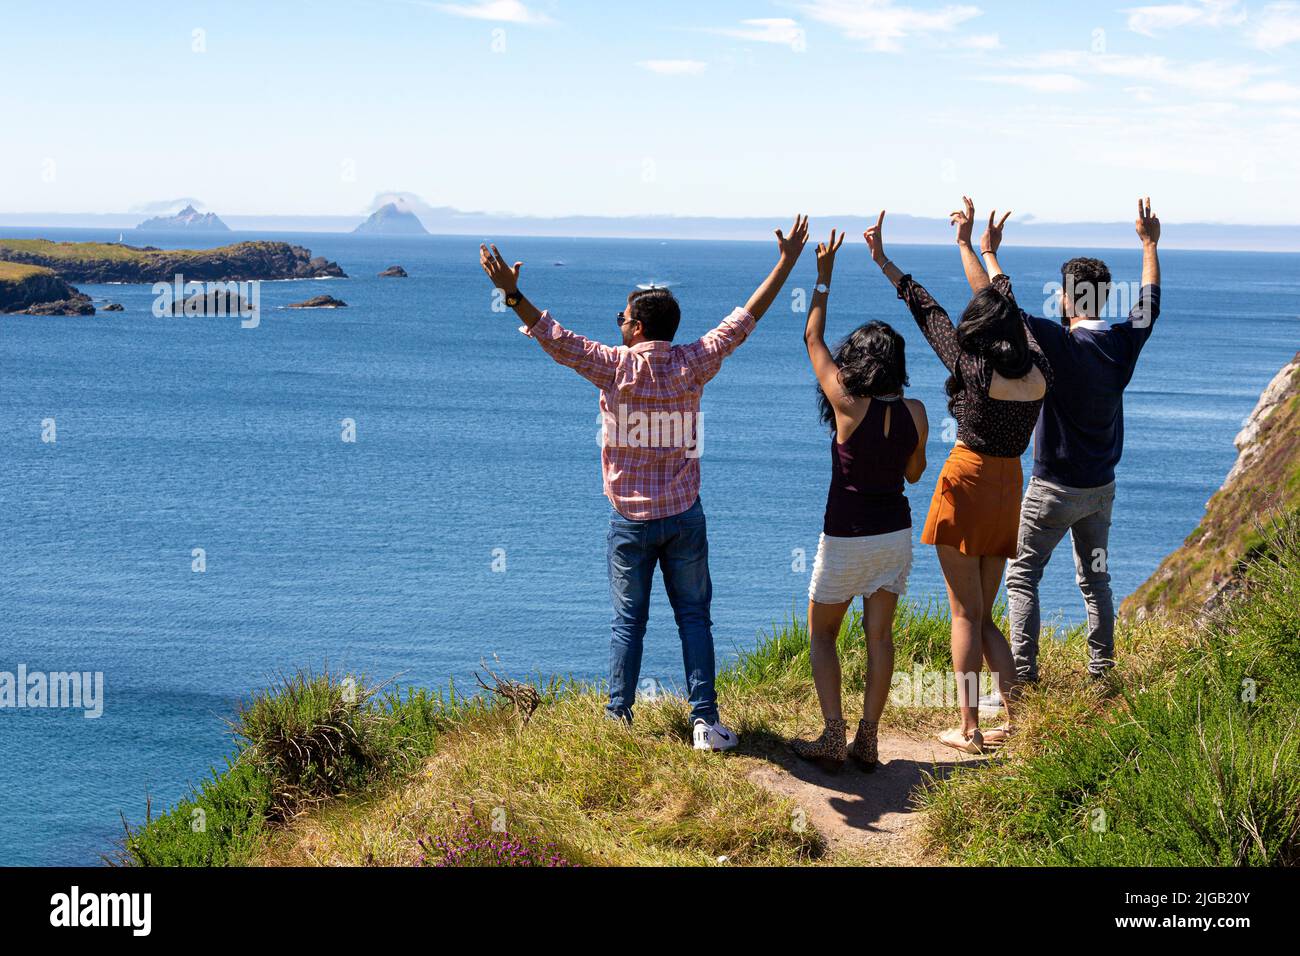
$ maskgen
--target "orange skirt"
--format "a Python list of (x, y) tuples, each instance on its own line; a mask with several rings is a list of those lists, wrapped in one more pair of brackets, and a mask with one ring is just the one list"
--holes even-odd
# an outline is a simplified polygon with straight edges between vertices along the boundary
[(958, 445), (953, 448), (940, 473), (921, 538), (923, 543), (952, 546), (967, 555), (1012, 558), (1016, 556), (1023, 475), (1019, 458), (996, 457), (977, 452), (963, 445)]

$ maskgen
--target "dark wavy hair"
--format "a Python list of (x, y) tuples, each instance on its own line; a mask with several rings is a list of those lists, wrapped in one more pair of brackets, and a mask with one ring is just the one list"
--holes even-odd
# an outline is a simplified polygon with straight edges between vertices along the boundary
[[(1112, 279), (1108, 266), (1101, 260), (1089, 257), (1075, 257), (1062, 265), (1062, 285), (1065, 296), (1069, 298), (1077, 313), (1080, 302), (1085, 306), (1084, 313), (1090, 312), (1096, 316), (1100, 316), (1109, 296)], [(1070, 321), (1062, 308), (1062, 323), (1068, 327)]]
[[(836, 346), (832, 354), (833, 360), (839, 368), (840, 383), (846, 393), (855, 397), (876, 397), (896, 394), (909, 383), (906, 369), (905, 342), (902, 336), (888, 324), (880, 321), (871, 321), (860, 326)], [(821, 421), (834, 431), (835, 419), (833, 407), (819, 384), (817, 392)]]
[[(962, 350), (1008, 379), (1019, 379), (1029, 372), (1032, 363), (1024, 322), (1015, 303), (990, 285), (975, 295), (966, 308), (956, 329), (957, 340)], [(966, 387), (959, 362), (945, 384), (949, 410), (956, 418), (956, 404)]]
[(645, 337), (650, 340), (672, 341), (678, 329), (681, 316), (680, 307), (670, 290), (664, 287), (653, 287), (634, 291), (628, 298), (628, 316), (641, 323)]

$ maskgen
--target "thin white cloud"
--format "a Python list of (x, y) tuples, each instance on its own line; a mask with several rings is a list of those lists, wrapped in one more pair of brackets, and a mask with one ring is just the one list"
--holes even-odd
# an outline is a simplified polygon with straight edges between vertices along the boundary
[(476, 0), (476, 2), (456, 4), (443, 3), (433, 4), (437, 9), (445, 13), (465, 18), (522, 24), (538, 24), (551, 22), (547, 16), (532, 10), (519, 0)]
[(866, 42), (871, 49), (881, 52), (893, 52), (902, 48), (902, 41), (910, 36), (953, 32), (963, 23), (980, 15), (980, 8), (969, 5), (950, 5), (924, 9), (906, 5), (897, 5), (891, 0), (811, 0), (798, 6), (809, 19), (831, 26), (850, 39)]
[(706, 70), (707, 64), (701, 61), (686, 59), (661, 59), (641, 61), (636, 65), (655, 74), (674, 76), (689, 75), (698, 75)]
[(1271, 3), (1264, 7), (1251, 33), (1251, 38), (1257, 48), (1267, 51), (1277, 50), (1294, 43), (1300, 42), (1300, 3), (1292, 2)]
[(1203, 97), (1247, 100), (1261, 102), (1279, 102), (1293, 99), (1294, 85), (1275, 80), (1278, 69), (1273, 66), (1248, 63), (1213, 61), (1180, 61), (1156, 54), (1127, 55), (1113, 54), (1095, 54), (1066, 50), (1048, 52), (1003, 60), (1004, 65), (1028, 71), (1062, 73), (1084, 76), (1092, 75), (1126, 80), (1129, 86), (1164, 87), (1186, 91)]
[(1023, 74), (1000, 74), (980, 77), (981, 81), (1015, 86), (1037, 92), (1052, 93), (1061, 93), (1076, 92), (1086, 88), (1086, 84), (1076, 76), (1070, 74), (1054, 73), (1027, 73)]
[(1125, 10), (1128, 15), (1127, 24), (1130, 30), (1152, 38), (1162, 32), (1192, 26), (1216, 28), (1228, 26), (1238, 26), (1245, 22), (1247, 15), (1241, 0), (1194, 0), (1188, 2), (1142, 6)]
[(710, 32), (743, 40), (784, 45), (793, 45), (803, 40), (803, 31), (798, 22), (790, 18), (760, 18), (742, 20), (739, 27), (717, 28)]

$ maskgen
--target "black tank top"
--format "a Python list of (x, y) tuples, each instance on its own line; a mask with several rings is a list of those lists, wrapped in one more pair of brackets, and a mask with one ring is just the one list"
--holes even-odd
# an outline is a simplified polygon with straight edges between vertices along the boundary
[[(854, 537), (889, 533), (911, 527), (910, 503), (903, 492), (905, 467), (918, 442), (918, 433), (909, 408), (902, 400), (871, 399), (865, 416), (846, 443), (840, 444), (832, 434), (832, 478), (828, 495), (823, 532), (832, 537)], [(889, 435), (884, 433), (886, 411), (891, 413)]]

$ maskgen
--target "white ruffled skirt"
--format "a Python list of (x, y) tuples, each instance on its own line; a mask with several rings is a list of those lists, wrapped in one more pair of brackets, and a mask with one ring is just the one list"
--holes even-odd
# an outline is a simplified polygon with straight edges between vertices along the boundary
[(912, 562), (912, 528), (907, 528), (885, 534), (854, 537), (840, 537), (821, 535), (810, 583), (809, 596), (811, 601), (828, 604), (842, 603), (860, 595), (867, 597), (882, 589), (901, 595), (905, 593)]

